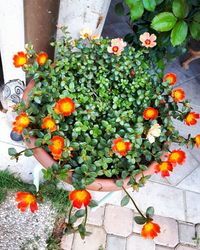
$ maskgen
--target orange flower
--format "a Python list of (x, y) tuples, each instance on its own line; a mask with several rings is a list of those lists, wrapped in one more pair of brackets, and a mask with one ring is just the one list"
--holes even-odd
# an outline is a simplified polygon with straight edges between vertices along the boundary
[(149, 120), (154, 120), (158, 115), (158, 110), (152, 107), (149, 107), (145, 109), (143, 113), (143, 115), (144, 119), (148, 120), (151, 119)]
[(13, 63), (15, 67), (21, 67), (25, 65), (28, 61), (28, 58), (26, 53), (22, 52), (19, 52), (13, 56)]
[(48, 117), (46, 117), (43, 119), (42, 128), (45, 129), (49, 129), (50, 132), (53, 132), (57, 130), (57, 127), (54, 120), (50, 117), (46, 116)]
[(153, 238), (157, 237), (158, 233), (160, 233), (160, 226), (158, 224), (154, 223), (152, 221), (145, 223), (145, 224), (142, 229), (141, 234), (144, 238), (148, 238), (155, 239)]
[(92, 197), (91, 197), (90, 193), (86, 190), (73, 190), (75, 191), (71, 191), (69, 195), (69, 198), (72, 203), (72, 206), (77, 208), (80, 209), (84, 204), (84, 207), (87, 207), (90, 203)]
[(186, 156), (185, 152), (181, 150), (173, 150), (169, 155), (168, 157), (168, 161), (172, 164), (179, 164), (181, 165), (185, 162)]
[(196, 147), (199, 147), (200, 145), (200, 134), (199, 134), (195, 137)]
[(173, 90), (171, 95), (175, 102), (179, 102), (183, 100), (184, 100), (185, 96), (185, 93), (182, 88), (178, 88)]
[(24, 112), (22, 113), (16, 117), (14, 122), (13, 123), (13, 131), (15, 131), (17, 133), (22, 134), (23, 129), (27, 127), (28, 127), (29, 123), (30, 125), (30, 120), (27, 115), (28, 114)]
[(157, 173), (161, 172), (161, 176), (163, 177), (170, 176), (169, 171), (173, 172), (171, 171), (173, 171), (173, 167), (171, 163), (167, 161), (165, 161), (161, 162), (162, 163), (156, 165), (155, 168), (155, 173)]
[(28, 192), (18, 192), (16, 196), (16, 202), (20, 202), (18, 204), (18, 208), (22, 211), (20, 212), (25, 212), (25, 210), (26, 210), (29, 205), (30, 207), (30, 209), (33, 214), (37, 209), (38, 211), (38, 206), (36, 201), (36, 197), (32, 194)]
[(64, 97), (66, 98), (61, 99), (56, 103), (54, 107), (54, 111), (58, 114), (62, 114), (64, 116), (68, 116), (75, 111), (75, 104), (72, 100), (72, 99), (68, 97)]
[(122, 156), (126, 156), (127, 155), (127, 151), (130, 151), (131, 149), (131, 143), (129, 142), (125, 142), (121, 137), (117, 137), (119, 138), (113, 140), (113, 144), (115, 145), (112, 146), (112, 150), (114, 153), (118, 153)]
[(53, 136), (53, 138), (51, 140), (52, 144), (47, 146), (49, 147), (49, 148), (52, 154), (54, 159), (57, 160), (59, 160), (62, 154), (64, 146), (64, 138), (60, 136)]
[(17, 133), (18, 134), (22, 134), (23, 129), (25, 128), (21, 126), (14, 126), (12, 130), (13, 131)]
[(170, 84), (173, 85), (175, 84), (177, 79), (176, 74), (172, 73), (168, 73), (164, 75), (164, 77), (163, 81), (169, 81)]
[(49, 55), (45, 52), (41, 52), (37, 55), (37, 59), (36, 59), (39, 65), (41, 65), (41, 66), (45, 64), (47, 60), (48, 56)]
[(189, 112), (185, 119), (185, 123), (189, 126), (191, 125), (195, 125), (197, 122), (197, 120), (195, 120), (200, 118), (200, 115), (194, 112), (190, 112), (190, 114)]

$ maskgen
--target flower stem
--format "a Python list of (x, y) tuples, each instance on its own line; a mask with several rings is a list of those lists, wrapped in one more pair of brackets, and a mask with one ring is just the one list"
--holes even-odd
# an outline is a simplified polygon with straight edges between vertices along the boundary
[(68, 224), (70, 221), (70, 219), (73, 206), (71, 205), (69, 212), (68, 219)]
[(88, 214), (88, 210), (86, 206), (85, 211), (85, 215), (84, 224), (84, 228), (86, 226)]
[(125, 188), (122, 186), (122, 188), (130, 199), (134, 205), (136, 209), (141, 216), (146, 219), (146, 218), (140, 210), (133, 199)]

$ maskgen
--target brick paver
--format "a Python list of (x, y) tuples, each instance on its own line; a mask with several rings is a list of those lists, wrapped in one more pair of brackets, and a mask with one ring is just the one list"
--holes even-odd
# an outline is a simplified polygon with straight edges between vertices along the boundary
[(180, 243), (186, 244), (193, 245), (195, 246), (196, 244), (194, 240), (193, 239), (195, 236), (195, 226), (194, 224), (184, 223), (180, 222), (179, 225), (179, 235)]
[(156, 246), (155, 250), (174, 250), (174, 248), (165, 247), (157, 245)]
[(186, 192), (186, 221), (188, 222), (195, 223), (199, 223), (200, 221), (200, 205), (199, 207), (200, 201), (200, 194), (192, 192)]
[(124, 238), (112, 235), (108, 235), (107, 238), (106, 250), (126, 250), (126, 238)]
[(130, 235), (132, 236), (128, 237), (127, 242), (127, 246), (126, 250), (155, 250), (155, 245), (154, 241), (147, 239), (145, 239), (138, 235)]
[(86, 237), (85, 238), (83, 241), (78, 233), (75, 234), (72, 249), (75, 250), (99, 250), (101, 246), (104, 248), (105, 248), (106, 242), (106, 233), (104, 229), (100, 227), (92, 226), (88, 226), (87, 229), (88, 231), (92, 233), (92, 234)]
[(178, 224), (176, 220), (169, 218), (162, 217), (158, 216), (155, 216), (154, 218), (156, 222), (157, 223), (159, 224), (161, 228), (161, 232), (154, 240), (156, 244), (173, 248), (179, 243), (178, 230)]
[(105, 207), (105, 206), (101, 207), (98, 207), (95, 211), (91, 210), (89, 211), (88, 216), (88, 224), (99, 226), (102, 226), (104, 217)]
[(107, 233), (121, 236), (126, 237), (130, 235), (132, 231), (133, 225), (133, 211), (127, 208), (119, 207), (111, 205), (107, 205), (106, 208), (105, 213), (104, 226)]
[[(175, 250), (193, 250), (198, 248), (190, 247), (190, 246), (185, 246), (180, 244), (175, 248)], [(199, 248), (198, 249), (199, 249)]]

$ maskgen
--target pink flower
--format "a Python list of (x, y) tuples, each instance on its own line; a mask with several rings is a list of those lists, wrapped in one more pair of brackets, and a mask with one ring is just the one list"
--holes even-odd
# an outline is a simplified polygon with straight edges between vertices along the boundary
[(152, 48), (155, 46), (156, 46), (157, 43), (155, 41), (157, 37), (153, 34), (151, 35), (147, 32), (143, 33), (141, 36), (140, 34), (140, 38), (139, 38), (142, 43), (142, 47), (143, 46), (147, 48), (149, 47)]
[(107, 50), (110, 54), (111, 53), (118, 55), (121, 55), (121, 53), (124, 49), (124, 47), (128, 44), (122, 40), (124, 39), (118, 38), (114, 39), (112, 39), (111, 42), (111, 46), (108, 46)]

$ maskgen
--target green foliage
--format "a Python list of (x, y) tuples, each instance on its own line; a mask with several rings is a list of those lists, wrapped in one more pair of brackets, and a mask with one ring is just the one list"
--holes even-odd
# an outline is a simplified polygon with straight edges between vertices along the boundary
[(147, 222), (147, 218), (140, 216), (136, 216), (135, 215), (134, 220), (137, 224), (142, 225), (146, 223)]
[(148, 207), (146, 210), (146, 214), (147, 218), (152, 218), (150, 217), (154, 216), (154, 208), (152, 207)]
[(144, 11), (144, 7), (142, 1), (140, 0), (125, 0), (126, 4), (129, 6), (130, 10), (130, 14), (131, 18), (133, 21), (136, 20), (142, 16)]
[(170, 31), (174, 26), (176, 23), (177, 19), (172, 13), (168, 12), (163, 12), (157, 15), (153, 18), (151, 26), (153, 26), (151, 27), (157, 31), (161, 31), (162, 32), (166, 31)]
[(143, 4), (145, 9), (149, 11), (154, 11), (156, 6), (156, 1), (154, 0), (143, 0)]
[(8, 154), (11, 156), (15, 156), (17, 152), (15, 148), (9, 148), (8, 150)]
[(173, 0), (172, 6), (172, 10), (174, 14), (177, 18), (186, 18), (188, 14), (189, 10), (189, 6), (186, 0)]
[[(166, 58), (168, 60), (172, 59), (182, 54), (186, 51), (188, 39), (191, 37), (197, 40), (200, 40), (200, 2), (196, 0), (189, 1), (185, 0), (156, 0), (151, 1), (147, 0), (134, 1), (130, 0), (126, 0), (125, 2), (129, 9), (128, 13), (124, 12), (124, 15), (129, 15), (131, 20), (130, 25), (133, 31), (132, 33), (128, 33), (125, 37), (125, 40), (135, 48), (139, 49), (141, 47), (141, 43), (138, 37), (145, 32), (154, 33), (157, 37), (157, 46), (151, 50), (152, 57), (162, 58)], [(163, 65), (158, 60), (157, 66), (162, 69)], [(122, 9), (123, 1), (118, 3)]]
[(190, 24), (190, 31), (193, 38), (197, 40), (200, 40), (200, 11), (199, 11), (195, 13), (193, 17), (192, 22)]
[(180, 45), (178, 44), (184, 43), (182, 42), (186, 39), (188, 31), (188, 26), (186, 22), (184, 21), (180, 21), (178, 22), (177, 22), (173, 29), (171, 33), (171, 41), (173, 46)]
[(121, 206), (125, 206), (129, 203), (130, 199), (128, 195), (126, 195), (122, 198), (121, 202)]

